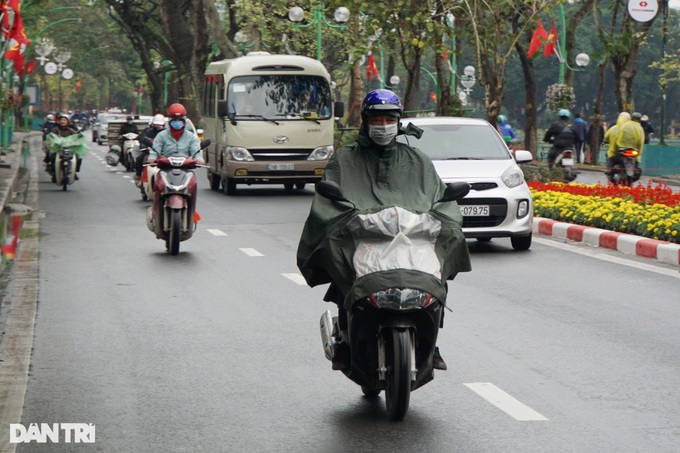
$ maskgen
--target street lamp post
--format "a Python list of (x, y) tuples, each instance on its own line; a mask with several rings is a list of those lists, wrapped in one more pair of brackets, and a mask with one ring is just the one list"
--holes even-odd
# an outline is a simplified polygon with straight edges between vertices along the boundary
[(325, 6), (322, 2), (318, 2), (313, 12), (314, 15), (312, 21), (305, 25), (296, 24), (303, 20), (305, 11), (300, 7), (297, 6), (290, 8), (288, 15), (289, 19), (293, 22), (295, 22), (294, 28), (306, 28), (316, 24), (317, 44), (317, 60), (321, 60), (322, 53), (321, 48), (322, 36), (321, 32), (323, 23), (332, 28), (344, 28), (344, 24), (349, 20), (350, 13), (347, 7), (338, 7), (334, 13), (334, 19), (341, 25), (336, 25), (329, 22), (324, 15), (325, 10)]

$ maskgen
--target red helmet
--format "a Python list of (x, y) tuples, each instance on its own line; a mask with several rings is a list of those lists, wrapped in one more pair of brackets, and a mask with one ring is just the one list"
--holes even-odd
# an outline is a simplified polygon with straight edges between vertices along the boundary
[(168, 109), (168, 117), (173, 118), (182, 117), (186, 116), (187, 113), (185, 108), (182, 104), (178, 103), (173, 103), (175, 104), (170, 105)]

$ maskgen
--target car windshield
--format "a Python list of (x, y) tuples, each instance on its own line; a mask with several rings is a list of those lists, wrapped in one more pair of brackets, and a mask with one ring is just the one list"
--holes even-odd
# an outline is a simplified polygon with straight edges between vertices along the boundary
[(486, 124), (435, 124), (431, 125), (417, 124), (424, 132), (419, 140), (412, 136), (398, 135), (398, 141), (409, 144), (421, 150), (433, 160), (499, 160), (512, 158), (501, 138), (491, 126)]
[(252, 120), (291, 119), (295, 120), (322, 119), (329, 119), (331, 112), (331, 94), (329, 82), (322, 77), (303, 75), (263, 75), (237, 77), (230, 81), (228, 88), (227, 99), (229, 110), (229, 116), (239, 120)]

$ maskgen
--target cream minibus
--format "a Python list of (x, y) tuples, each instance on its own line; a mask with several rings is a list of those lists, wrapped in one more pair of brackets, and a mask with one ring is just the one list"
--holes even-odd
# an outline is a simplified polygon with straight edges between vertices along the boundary
[(340, 102), (333, 102), (330, 75), (319, 61), (304, 56), (284, 55), (272, 55), (265, 52), (257, 52), (233, 59), (210, 62), (205, 72), (205, 84), (202, 103), (204, 137), (213, 142), (204, 153), (211, 190), (223, 189), (229, 195), (235, 194), (237, 185), (266, 184), (282, 184), (288, 190), (304, 188), (305, 184), (318, 182), (333, 151), (333, 142), (335, 118), (343, 116), (344, 105)]

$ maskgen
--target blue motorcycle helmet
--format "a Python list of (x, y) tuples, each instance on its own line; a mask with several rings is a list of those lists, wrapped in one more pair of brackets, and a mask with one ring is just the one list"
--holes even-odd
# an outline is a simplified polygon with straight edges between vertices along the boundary
[(558, 113), (558, 116), (561, 118), (570, 118), (571, 113), (570, 112), (569, 110), (565, 109), (560, 109)]
[(370, 91), (362, 102), (362, 120), (365, 120), (366, 115), (372, 115), (385, 114), (395, 116), (399, 118), (403, 117), (403, 108), (400, 100), (396, 93), (390, 90), (384, 89), (375, 89), (377, 90)]

